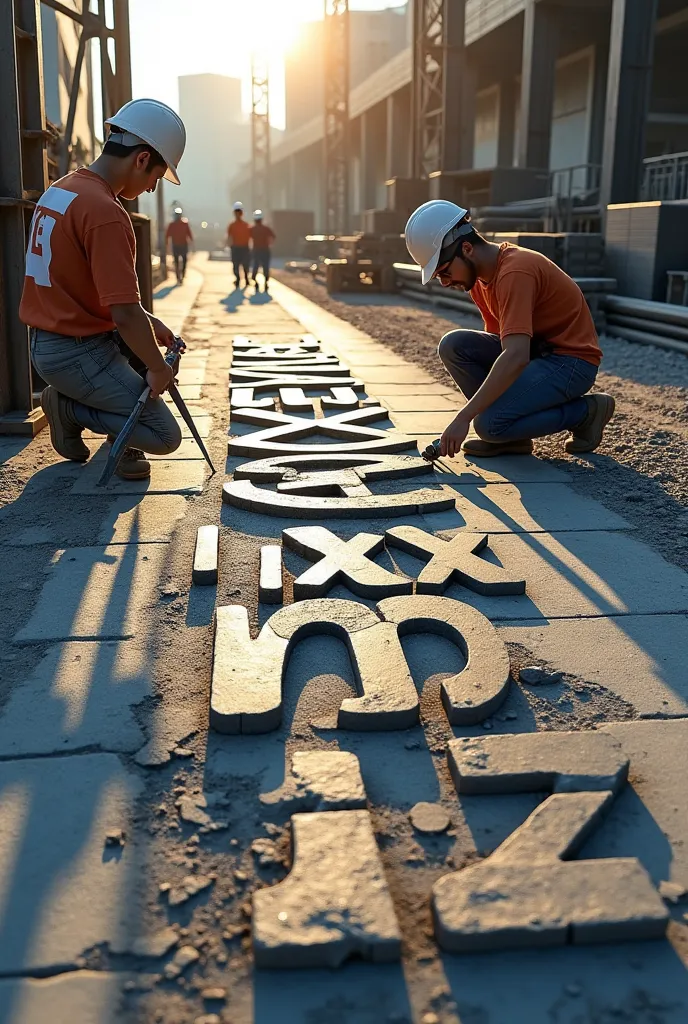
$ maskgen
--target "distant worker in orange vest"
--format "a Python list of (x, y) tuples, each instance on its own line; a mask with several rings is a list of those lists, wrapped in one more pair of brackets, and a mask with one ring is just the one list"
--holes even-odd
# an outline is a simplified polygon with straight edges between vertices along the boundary
[(182, 283), (185, 275), (188, 253), (189, 242), (193, 243), (193, 235), (187, 218), (182, 216), (182, 208), (176, 208), (174, 212), (174, 220), (169, 223), (166, 232), (166, 246), (171, 240), (174, 265), (178, 284)]
[(263, 222), (263, 212), (258, 209), (253, 213), (254, 223), (250, 230), (253, 249), (253, 282), (257, 291), (261, 291), (256, 278), (259, 267), (262, 267), (265, 282), (264, 289), (267, 293), (270, 272), (271, 252), (271, 246), (276, 237), (272, 229)]
[(240, 287), (240, 268), (244, 273), (244, 288), (249, 285), (249, 247), (251, 231), (250, 225), (243, 219), (243, 205), (240, 201), (233, 204), (234, 220), (229, 223), (227, 231), (227, 241), (231, 251), (231, 256), (234, 272), (234, 279), (235, 289)]

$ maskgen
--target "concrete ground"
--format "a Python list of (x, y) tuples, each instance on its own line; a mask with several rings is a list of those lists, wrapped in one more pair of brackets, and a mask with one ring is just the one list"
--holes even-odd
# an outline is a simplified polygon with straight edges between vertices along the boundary
[[(397, 519), (286, 519), (222, 503), (222, 487), (242, 460), (227, 457), (227, 381), (234, 334), (276, 345), (311, 331), (390, 412), (373, 426), (430, 439), (458, 404), (460, 396), (349, 324), (276, 282), (270, 296), (230, 291), (229, 264), (196, 259), (182, 289), (163, 289), (155, 312), (184, 333), (188, 346), (179, 379), (219, 473), (210, 478), (190, 439), (171, 459), (156, 460), (150, 485), (116, 483), (103, 494), (94, 487), (104, 453), (85, 466), (65, 463), (51, 453), (46, 435), (29, 442), (1, 439), (0, 748), (0, 1024), (187, 1024), (381, 1024), (533, 1024), (548, 1020), (560, 1024), (680, 1024), (688, 1018), (688, 797), (688, 678), (682, 653), (688, 621), (688, 574), (650, 547), (622, 514), (573, 489), (566, 465), (525, 457), (480, 463), (456, 459), (450, 470), (416, 480), (369, 483), (373, 495), (426, 486), (452, 488), (456, 508)], [(511, 678), (505, 702), (478, 725), (450, 726), (440, 699), (440, 683), (465, 668), (465, 656), (447, 637), (423, 632), (403, 638), (403, 650), (420, 697), (420, 724), (399, 731), (363, 732), (333, 727), (332, 715), (357, 689), (346, 646), (333, 636), (315, 635), (296, 645), (286, 671), (281, 725), (264, 735), (224, 735), (208, 730), (215, 606), (244, 605), (254, 638), (276, 608), (258, 602), (259, 549), (293, 526), (321, 525), (345, 540), (406, 523), (447, 539), (464, 529), (489, 534), (488, 559), (526, 580), (525, 594), (484, 595), (453, 582), (444, 595), (476, 608), (493, 621), (510, 654)], [(666, 938), (468, 954), (444, 953), (435, 942), (430, 905), (432, 886), (441, 878), (487, 856), (542, 804), (543, 792), (459, 796), (447, 766), (446, 745), (453, 737), (579, 731), (603, 729), (630, 762), (629, 780), (577, 854), (577, 859), (637, 858), (665, 899), (670, 918)], [(401, 937), (401, 961), (382, 964), (353, 962), (331, 969), (256, 970), (251, 935), (253, 894), (288, 877), (292, 861), (289, 821), (262, 798), (283, 786), (295, 751), (352, 751), (359, 761), (378, 850)], [(207, 523), (221, 527), (218, 586), (197, 586), (190, 582), (196, 530)], [(439, 803), (451, 819), (448, 831), (432, 836), (413, 827), (408, 813), (417, 802)], [(423, 562), (391, 546), (374, 558), (394, 575), (416, 579)], [(285, 605), (311, 561), (284, 548)], [(323, 857), (338, 854), (338, 870), (348, 871), (346, 852), (331, 848), (327, 813), (321, 814)], [(520, 670), (533, 665), (556, 675), (529, 686)], [(327, 595), (375, 607), (339, 582)], [(228, 430), (239, 438), (261, 428), (237, 419)], [(618, 913), (633, 914), (633, 891)]]

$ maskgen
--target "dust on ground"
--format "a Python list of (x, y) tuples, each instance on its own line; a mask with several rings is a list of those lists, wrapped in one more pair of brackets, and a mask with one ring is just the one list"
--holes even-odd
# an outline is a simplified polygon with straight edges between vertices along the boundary
[[(637, 345), (606, 336), (601, 339), (604, 357), (595, 389), (611, 393), (616, 399), (616, 413), (599, 448), (592, 456), (572, 457), (564, 453), (565, 434), (535, 440), (535, 454), (570, 472), (572, 486), (580, 493), (594, 498), (626, 518), (644, 540), (668, 560), (688, 570), (688, 357), (652, 346)], [(376, 294), (328, 296), (322, 280), (304, 272), (277, 271), (274, 276), (329, 311), (375, 338), (446, 385), (456, 387), (437, 357), (437, 346), (442, 335), (461, 326), (481, 328), (480, 319), (445, 310), (438, 312), (400, 297)]]

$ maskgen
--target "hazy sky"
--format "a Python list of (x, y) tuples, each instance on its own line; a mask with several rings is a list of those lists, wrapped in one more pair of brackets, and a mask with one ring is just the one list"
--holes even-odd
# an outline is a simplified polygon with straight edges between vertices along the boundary
[[(251, 49), (262, 46), (269, 53), (271, 62), (271, 121), (282, 128), (284, 122), (282, 56), (298, 31), (299, 23), (322, 16), (324, 0), (130, 0), (133, 89), (133, 96), (151, 96), (165, 101), (176, 109), (178, 105), (177, 76), (186, 74), (215, 73), (248, 79)], [(400, 5), (404, 0), (350, 0), (351, 9), (378, 9)], [(245, 88), (244, 106), (250, 105), (250, 95)]]

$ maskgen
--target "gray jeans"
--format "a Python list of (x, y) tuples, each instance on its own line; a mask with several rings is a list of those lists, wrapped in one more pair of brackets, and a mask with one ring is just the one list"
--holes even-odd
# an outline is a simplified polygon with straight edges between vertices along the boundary
[[(67, 416), (74, 426), (88, 429), (98, 434), (118, 435), (146, 384), (121, 352), (114, 334), (106, 333), (83, 340), (32, 328), (31, 335), (31, 357), (34, 365), (43, 379), (68, 399), (66, 407)], [(181, 430), (178, 422), (162, 398), (149, 399), (130, 438), (130, 445), (157, 456), (174, 452), (181, 444)]]

